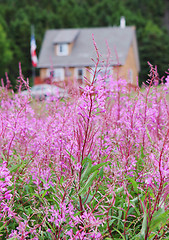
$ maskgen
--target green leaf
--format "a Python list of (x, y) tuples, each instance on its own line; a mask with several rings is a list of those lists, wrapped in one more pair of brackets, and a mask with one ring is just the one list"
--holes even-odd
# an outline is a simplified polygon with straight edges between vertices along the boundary
[(136, 235), (129, 240), (145, 240), (141, 235), (140, 233)]
[[(105, 240), (112, 240), (112, 238), (105, 238)], [(121, 240), (121, 238), (114, 238), (114, 240)]]
[[(122, 216), (123, 212), (120, 208), (118, 211), (118, 218), (117, 218), (118, 220), (117, 225), (119, 229), (121, 222), (122, 224)], [(121, 205), (122, 205), (122, 204), (121, 203)]]
[(48, 190), (49, 189), (46, 189), (41, 196), (42, 200), (46, 194)]
[(144, 153), (144, 149), (142, 145), (141, 147), (140, 154), (139, 158), (135, 158), (137, 159), (137, 171), (141, 171), (143, 169), (144, 163), (144, 159), (146, 155)]
[(144, 153), (144, 148), (145, 147), (141, 146), (141, 152), (140, 157), (141, 159), (145, 158), (146, 155)]
[(90, 174), (97, 170), (101, 167), (106, 165), (108, 163), (103, 162), (101, 163), (100, 163), (91, 167)]
[(71, 159), (75, 162), (76, 162), (76, 160), (67, 149), (66, 151), (69, 155)]
[(150, 135), (150, 133), (147, 127), (148, 126), (145, 126), (147, 135), (152, 145), (153, 144), (154, 144)]
[(147, 229), (147, 213), (146, 208), (143, 202), (142, 201), (142, 205), (144, 210), (144, 214), (143, 218), (142, 227), (140, 233), (141, 237), (145, 238), (146, 233)]
[(150, 231), (152, 231), (156, 229), (156, 228), (160, 226), (160, 224), (162, 224), (166, 225), (168, 221), (169, 215), (169, 210), (165, 212), (164, 213), (164, 209), (160, 208), (156, 213), (154, 213), (153, 217), (150, 223)]
[[(93, 195), (89, 194), (88, 198), (87, 198), (87, 200), (86, 199), (87, 196), (84, 197), (84, 198), (82, 199), (82, 203), (84, 203), (85, 202), (85, 204), (89, 203), (92, 199), (93, 198)], [(86, 202), (85, 201), (86, 201)]]
[(81, 183), (87, 179), (90, 174), (89, 174), (91, 167), (92, 163), (91, 159), (88, 159), (88, 162), (84, 162), (83, 171), (82, 169)]
[[(81, 178), (81, 183), (82, 185), (84, 180), (85, 181), (92, 173), (96, 171), (101, 167), (107, 164), (108, 163), (102, 163), (92, 166), (92, 162), (90, 158), (86, 158), (85, 162), (84, 163), (83, 161), (84, 165), (82, 172), (83, 172)], [(102, 171), (99, 175), (101, 174), (102, 177), (103, 175), (103, 168)]]
[(5, 162), (6, 160), (6, 159), (3, 153), (1, 152), (2, 157)]
[[(156, 235), (156, 233), (151, 233), (149, 236), (148, 240), (153, 240)], [(166, 239), (165, 238), (165, 240), (166, 240)]]
[(84, 194), (92, 184), (94, 179), (95, 179), (98, 172), (99, 171), (95, 171), (94, 173), (90, 175), (84, 186), (84, 187), (81, 188), (79, 192), (79, 195)]
[(81, 212), (82, 211), (77, 211), (74, 215), (74, 217), (79, 216), (80, 216)]
[(69, 197), (73, 196), (71, 195), (74, 194), (75, 190), (75, 189), (76, 188), (72, 187), (69, 193)]
[(17, 240), (17, 238), (13, 237), (12, 238), (8, 238), (8, 240)]
[[(138, 197), (135, 198), (135, 199), (131, 200), (131, 202), (138, 216), (140, 215), (140, 212), (138, 207), (136, 207), (135, 202), (139, 201), (138, 200)], [(133, 200), (137, 199), (137, 201), (135, 201)]]
[(3, 224), (0, 228), (0, 233), (6, 225), (8, 223)]
[(121, 239), (125, 240), (124, 236), (122, 234), (119, 230), (114, 227), (113, 228), (114, 230), (119, 233), (119, 235), (123, 238)]
[(16, 172), (18, 168), (21, 168), (23, 164), (19, 164), (21, 163), (17, 164), (15, 166), (15, 164), (10, 168), (9, 169), (10, 172), (13, 173), (11, 172)]
[(48, 226), (49, 224), (50, 229), (54, 234), (55, 230), (53, 227), (53, 223), (51, 226), (51, 223), (45, 220), (45, 221), (47, 224)]
[(82, 162), (82, 166), (86, 165), (84, 164), (88, 162), (88, 163), (92, 163), (90, 156), (89, 154), (88, 156), (84, 158)]
[(103, 173), (103, 167), (102, 167), (99, 173), (99, 175), (101, 178), (102, 179), (103, 179), (103, 175), (104, 171)]
[(30, 193), (30, 195), (37, 197), (42, 203), (44, 200), (43, 201), (42, 197), (35, 193)]
[(138, 185), (136, 181), (132, 178), (131, 177), (127, 177), (127, 179), (131, 182), (134, 189), (137, 194), (138, 194)]
[(64, 178), (62, 175), (60, 179), (60, 184), (63, 184), (63, 180)]
[(120, 187), (117, 189), (116, 189), (115, 193), (119, 193), (123, 191), (124, 189), (123, 185), (122, 187)]

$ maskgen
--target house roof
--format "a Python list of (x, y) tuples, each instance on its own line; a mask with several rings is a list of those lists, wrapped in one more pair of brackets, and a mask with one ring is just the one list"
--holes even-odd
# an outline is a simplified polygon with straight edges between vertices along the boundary
[(62, 43), (70, 43), (74, 41), (77, 36), (79, 32), (79, 30), (77, 29), (61, 29), (58, 33), (54, 39), (53, 43), (55, 44)]
[[(96, 60), (97, 57), (92, 38), (93, 34), (99, 53), (102, 55), (101, 60), (106, 60), (110, 50), (110, 59), (109, 64), (112, 65), (118, 65), (116, 64), (124, 65), (131, 44), (133, 44), (135, 53), (136, 61), (139, 71), (139, 61), (137, 45), (135, 29), (134, 27), (128, 27), (128, 26), (124, 28), (116, 27), (87, 28), (77, 29), (59, 29), (47, 30), (43, 41), (40, 53), (39, 58), (38, 68), (62, 67), (76, 67), (93, 66), (96, 64), (90, 59)], [(71, 42), (74, 41), (74, 44), (70, 55), (66, 56), (56, 56), (54, 49), (54, 44), (63, 42), (64, 43), (69, 43)]]

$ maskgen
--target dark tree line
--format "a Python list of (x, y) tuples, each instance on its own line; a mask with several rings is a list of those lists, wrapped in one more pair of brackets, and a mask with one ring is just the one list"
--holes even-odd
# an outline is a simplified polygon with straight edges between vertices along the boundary
[(0, 78), (4, 76), (5, 71), (7, 71), (12, 82), (13, 86), (15, 86), (17, 75), (18, 77), (18, 63), (21, 62), (23, 74), (27, 77), (31, 78), (30, 40), (31, 34), (31, 25), (34, 24), (35, 28), (35, 34), (37, 45), (37, 55), (39, 52), (44, 34), (47, 29), (58, 28), (94, 27), (101, 26), (119, 26), (120, 16), (125, 16), (127, 25), (135, 25), (137, 30), (137, 35), (141, 65), (140, 82), (146, 81), (149, 70), (147, 61), (154, 65), (157, 65), (160, 77), (162, 77), (169, 67), (169, 36), (165, 19), (167, 19), (169, 12), (169, 5), (167, 0), (82, 0), (21, 0), (0, 0)]

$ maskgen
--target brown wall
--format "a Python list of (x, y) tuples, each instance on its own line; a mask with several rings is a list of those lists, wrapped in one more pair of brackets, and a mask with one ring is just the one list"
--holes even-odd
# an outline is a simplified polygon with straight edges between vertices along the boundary
[(69, 68), (68, 69), (69, 73), (70, 71), (70, 76), (65, 76), (65, 79), (66, 83), (71, 82), (75, 81), (74, 80), (74, 69), (75, 68), (71, 67)]
[[(118, 67), (114, 67), (114, 72), (116, 73), (118, 72), (119, 77), (121, 77), (127, 80), (128, 83), (129, 81), (129, 70), (132, 69), (133, 75), (133, 80), (132, 84), (137, 85), (138, 72), (136, 63), (134, 51), (133, 46), (132, 44), (129, 49), (128, 55), (126, 59), (125, 65)], [(117, 77), (117, 74), (116, 75)]]
[(70, 56), (74, 43), (74, 42), (73, 42), (69, 44), (68, 45), (68, 53)]
[[(70, 73), (70, 76), (65, 76), (65, 81), (67, 84), (70, 80), (71, 81), (73, 82), (74, 80), (74, 68), (69, 68), (67, 69)], [(40, 78), (43, 80), (47, 78), (47, 69), (45, 68), (41, 68), (40, 71)], [(66, 71), (66, 68), (63, 69)]]
[(45, 79), (46, 78), (47, 70), (45, 68), (41, 68), (40, 71), (40, 77), (41, 79)]
[[(90, 70), (90, 68), (87, 68), (86, 69), (85, 76), (89, 81), (91, 79), (90, 75), (90, 71), (89, 73)], [(89, 69), (89, 71), (87, 70), (88, 69)]]
[[(66, 85), (69, 81), (69, 83), (71, 82), (73, 83), (76, 79), (77, 81), (75, 74), (75, 68), (73, 67), (71, 67), (67, 69), (68, 72), (69, 70), (70, 76), (66, 76), (65, 74), (65, 79)], [(40, 69), (40, 77), (42, 80), (41, 80), (42, 82), (44, 78), (45, 79), (47, 78), (46, 73), (47, 75), (47, 69), (43, 68), (44, 69)], [(85, 67), (85, 76), (90, 82), (91, 80), (90, 72), (86, 69), (90, 69), (89, 67)], [(66, 71), (66, 67), (65, 70)]]
[[(121, 77), (125, 79), (129, 82), (129, 70), (131, 69), (133, 73), (133, 80), (132, 84), (135, 85), (137, 85), (138, 72), (136, 63), (134, 51), (133, 46), (132, 44), (129, 49), (128, 55), (124, 66), (114, 67), (113, 68), (114, 77), (115, 76)], [(75, 77), (75, 68), (71, 67), (67, 69), (70, 73), (70, 76), (66, 76), (65, 78), (66, 84), (72, 82), (74, 82)], [(40, 69), (40, 77), (41, 79), (45, 79), (46, 78), (46, 74), (47, 70), (45, 68), (41, 68), (43, 69)], [(90, 80), (91, 79), (90, 74), (86, 69), (85, 77)]]

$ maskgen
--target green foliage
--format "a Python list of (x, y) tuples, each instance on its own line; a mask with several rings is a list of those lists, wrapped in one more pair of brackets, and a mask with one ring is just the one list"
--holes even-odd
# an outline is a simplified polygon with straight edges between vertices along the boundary
[(1, 55), (0, 70), (0, 76), (3, 76), (4, 72), (8, 70), (8, 64), (11, 62), (12, 58), (12, 52), (10, 48), (10, 42), (8, 41), (6, 33), (1, 24), (0, 25), (0, 51)]
[[(107, 194), (107, 197), (102, 198), (108, 191), (107, 187), (108, 181), (104, 168), (107, 164), (103, 162), (94, 165), (89, 155), (82, 161), (82, 172), (80, 180), (80, 189), (77, 193), (79, 175), (77, 174), (77, 180), (74, 180), (74, 184), (69, 184), (63, 175), (61, 176), (60, 181), (56, 180), (56, 176), (51, 163), (52, 179), (53, 184), (46, 190), (43, 186), (47, 182), (41, 178), (40, 191), (37, 186), (33, 181), (31, 175), (29, 177), (29, 181), (25, 182), (25, 178), (23, 174), (31, 160), (30, 156), (27, 156), (24, 161), (14, 152), (9, 161), (9, 169), (12, 176), (13, 176), (12, 181), (16, 183), (11, 186), (11, 192), (15, 198), (13, 199), (15, 212), (20, 217), (20, 221), (27, 221), (26, 231), (29, 227), (33, 227), (34, 222), (42, 228), (38, 235), (39, 239), (53, 239), (57, 231), (57, 227), (48, 220), (45, 215), (45, 211), (39, 210), (42, 205), (48, 210), (52, 205), (56, 211), (61, 211), (60, 204), (61, 199), (67, 198), (68, 200), (71, 199), (73, 205), (77, 210), (73, 217), (80, 216), (82, 212), (78, 210), (80, 206), (79, 196), (81, 196), (84, 208), (91, 207), (95, 210), (95, 216), (97, 216), (96, 212), (98, 211), (98, 216), (101, 220), (105, 218), (105, 210), (107, 213), (107, 221), (105, 221), (98, 227), (104, 239), (110, 240), (110, 232), (114, 239), (146, 240), (147, 232), (150, 240), (157, 236), (161, 239), (163, 232), (160, 228), (164, 229), (169, 223), (168, 221), (169, 211), (165, 211), (162, 204), (157, 209), (150, 219), (150, 213), (152, 213), (154, 197), (151, 188), (144, 190), (144, 183), (140, 183), (135, 180), (135, 177), (124, 176), (125, 186), (115, 187), (113, 197), (114, 195), (114, 204), (109, 205), (112, 198), (112, 193)], [(7, 219), (9, 224), (4, 224), (1, 220), (0, 225), (0, 233), (2, 233), (1, 240), (5, 239), (6, 231), (11, 233), (11, 229), (16, 229), (18, 225), (17, 219)], [(140, 172), (140, 164), (144, 165), (144, 161), (142, 161), (145, 157), (142, 146), (141, 151), (140, 158), (142, 162), (137, 161), (138, 167), (136, 171)], [(67, 216), (66, 222), (62, 223), (67, 231), (71, 229), (67, 222), (70, 221), (70, 216)], [(145, 200), (149, 194), (152, 199), (152, 206), (148, 205)], [(99, 180), (99, 185), (97, 189), (96, 185)], [(52, 233), (46, 231), (50, 228)], [(62, 186), (68, 186), (65, 193), (65, 187)], [(107, 228), (107, 223), (108, 221), (109, 232)], [(5, 157), (2, 154), (2, 156), (5, 161)], [(97, 205), (101, 207), (96, 208)], [(105, 207), (102, 209), (102, 205)], [(62, 232), (60, 236), (62, 238)]]
[[(23, 73), (26, 77), (31, 77), (30, 41), (31, 24), (35, 24), (35, 35), (37, 43), (37, 53), (38, 55), (43, 40), (44, 34), (47, 29), (58, 28), (95, 27), (100, 26), (119, 26), (120, 16), (125, 15), (127, 25), (135, 25), (137, 30), (137, 35), (141, 64), (140, 83), (147, 78), (149, 70), (148, 68), (147, 61), (158, 66), (160, 77), (162, 77), (162, 73), (168, 69), (168, 61), (169, 47), (168, 34), (165, 30), (163, 20), (167, 5), (167, 1), (155, 0), (141, 0), (143, 1), (135, 0), (100, 0), (85, 1), (75, 0), (63, 0), (57, 1), (53, 0), (49, 1), (44, 0), (40, 1), (30, 1), (26, 0), (22, 1), (16, 0), (1, 0), (0, 5), (0, 23), (3, 27), (0, 31), (3, 37), (0, 43), (0, 45), (3, 49), (2, 53), (4, 57), (0, 59), (0, 77), (4, 76), (4, 72), (9, 69), (11, 74), (10, 77), (13, 85), (15, 85), (15, 80), (18, 75), (18, 63), (21, 62)], [(14, 62), (12, 61), (12, 54)]]
[(79, 193), (79, 195), (85, 194), (91, 186), (93, 182), (96, 178), (96, 177), (99, 172), (98, 168), (99, 170), (101, 168), (100, 172), (99, 176), (101, 177), (103, 175), (102, 170), (103, 172), (103, 168), (100, 167), (102, 167), (106, 165), (108, 163), (103, 163), (103, 162), (99, 164), (95, 165), (92, 166), (92, 162), (90, 158), (87, 158), (83, 160), (83, 172), (81, 178), (81, 184), (80, 182), (81, 187)]
[(149, 67), (147, 63), (149, 61), (152, 65), (157, 66), (159, 77), (162, 77), (165, 71), (167, 71), (169, 67), (168, 60), (169, 46), (168, 35), (156, 24), (155, 24), (150, 20), (149, 20), (143, 29), (142, 34), (142, 43), (140, 44), (140, 48), (141, 56), (140, 54), (141, 61), (141, 65), (142, 71), (140, 75), (140, 80), (143, 81), (143, 78), (145, 82), (147, 78), (146, 73), (148, 76), (148, 69)]

